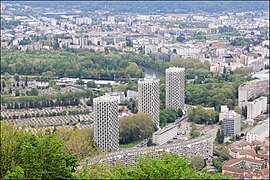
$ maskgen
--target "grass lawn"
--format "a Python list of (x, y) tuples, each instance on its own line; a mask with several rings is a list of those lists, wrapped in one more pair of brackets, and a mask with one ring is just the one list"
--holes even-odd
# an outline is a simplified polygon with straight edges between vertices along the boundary
[(135, 146), (141, 142), (141, 140), (137, 140), (130, 143), (126, 144), (120, 144), (119, 147), (122, 148), (131, 148)]
[(212, 35), (207, 35), (206, 38), (209, 39), (218, 39), (223, 37), (227, 37), (230, 35), (216, 34), (210, 34)]
[(209, 34), (204, 36), (208, 39), (212, 39), (215, 40), (221, 38), (233, 36), (239, 36), (237, 34), (229, 33), (226, 33), (222, 34)]

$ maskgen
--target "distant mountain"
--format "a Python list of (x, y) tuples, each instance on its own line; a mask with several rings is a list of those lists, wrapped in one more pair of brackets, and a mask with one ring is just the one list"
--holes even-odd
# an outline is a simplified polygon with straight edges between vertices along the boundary
[(170, 13), (176, 13), (199, 12), (208, 12), (212, 13), (225, 12), (230, 12), (253, 11), (269, 11), (269, 1), (119, 1), (115, 2), (111, 1), (70, 1), (66, 2), (62, 1), (55, 2), (51, 1), (41, 2), (43, 1), (39, 1), (23, 2), (17, 1), (13, 3), (17, 3), (22, 4), (34, 7), (62, 8), (66, 8), (68, 9), (72, 8), (77, 7), (86, 12), (92, 12), (96, 10), (108, 10), (114, 12), (130, 12), (151, 13), (155, 12)]

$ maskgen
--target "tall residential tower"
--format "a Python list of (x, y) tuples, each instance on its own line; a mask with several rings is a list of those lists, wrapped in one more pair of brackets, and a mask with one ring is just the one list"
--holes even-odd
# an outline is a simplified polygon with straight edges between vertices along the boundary
[(150, 79), (144, 78), (146, 79), (140, 79), (138, 82), (138, 91), (139, 95), (138, 104), (138, 112), (141, 113), (148, 113), (152, 115), (153, 120), (158, 127), (159, 125), (159, 115), (160, 107), (159, 88), (159, 79)]
[(166, 108), (169, 108), (180, 109), (184, 110), (185, 96), (185, 68), (171, 67), (167, 69), (166, 70)]
[(114, 149), (118, 149), (119, 147), (119, 128), (118, 109), (118, 105), (117, 101), (114, 97), (108, 96), (102, 96), (93, 99), (94, 121), (94, 138), (97, 145), (102, 149), (106, 151), (110, 151)]

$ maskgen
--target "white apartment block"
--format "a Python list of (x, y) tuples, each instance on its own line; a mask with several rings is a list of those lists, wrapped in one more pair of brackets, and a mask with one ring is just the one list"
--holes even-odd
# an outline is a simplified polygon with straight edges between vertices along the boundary
[(102, 96), (93, 99), (94, 121), (94, 138), (96, 143), (102, 150), (109, 151), (120, 148), (119, 147), (119, 128), (118, 109), (118, 105), (117, 101), (114, 97), (108, 96)]
[(266, 123), (256, 126), (249, 131), (247, 132), (246, 141), (250, 143), (251, 143), (256, 140), (259, 141), (263, 142), (265, 139), (265, 138), (269, 136), (269, 123)]
[(170, 47), (170, 51), (172, 52), (176, 51), (177, 54), (181, 56), (186, 56), (184, 57), (192, 56), (193, 58), (193, 55), (198, 55), (198, 57), (201, 50), (201, 48), (200, 47), (188, 46), (182, 46), (172, 45), (174, 46)]
[(115, 98), (116, 99), (118, 104), (122, 103), (125, 99), (125, 93), (123, 92), (112, 92), (110, 93), (105, 93), (106, 96), (110, 96)]
[(148, 55), (153, 53), (157, 53), (159, 49), (159, 47), (155, 45), (145, 45), (145, 55)]
[(79, 44), (81, 48), (83, 48), (88, 45), (88, 38), (84, 37), (81, 37), (79, 40)]
[(182, 109), (183, 110), (184, 109), (185, 99), (185, 68), (171, 67), (167, 69), (166, 70), (166, 108)]
[(92, 18), (86, 17), (82, 17), (84, 18), (76, 18), (75, 22), (76, 20), (76, 24), (80, 24), (78, 25), (85, 24), (89, 24), (87, 25), (92, 24)]
[(255, 60), (257, 61), (254, 61), (247, 66), (252, 68), (254, 72), (258, 72), (264, 69), (264, 61), (259, 60)]
[(159, 127), (159, 117), (160, 107), (159, 88), (159, 79), (151, 79), (143, 78), (145, 79), (140, 79), (138, 82), (138, 92), (139, 96), (138, 103), (138, 112), (141, 113), (148, 113), (152, 115), (153, 120), (158, 127)]
[(138, 92), (137, 91), (127, 90), (127, 97), (126, 98), (127, 100), (132, 99), (137, 99), (138, 97)]
[(157, 145), (162, 145), (166, 143), (172, 139), (177, 135), (177, 125), (171, 124), (169, 124), (169, 125), (153, 133), (153, 143)]
[(115, 23), (115, 17), (113, 16), (108, 16), (108, 22), (113, 23)]
[(241, 115), (236, 113), (228, 113), (224, 116), (223, 121), (224, 135), (227, 136), (235, 135), (237, 133), (241, 130)]
[(225, 118), (231, 116), (236, 116), (240, 115), (233, 110), (229, 110), (228, 108), (224, 109), (221, 108), (221, 111), (219, 115), (219, 121), (223, 121), (224, 119)]
[(241, 107), (246, 106), (247, 101), (251, 98), (253, 97), (257, 97), (260, 93), (264, 92), (268, 92), (269, 88), (269, 79), (255, 79), (257, 80), (250, 81), (246, 83), (239, 86), (238, 91), (238, 106)]
[(247, 102), (247, 120), (252, 120), (256, 117), (264, 112), (266, 112), (267, 108), (267, 97), (261, 97), (259, 98), (258, 98), (251, 102)]

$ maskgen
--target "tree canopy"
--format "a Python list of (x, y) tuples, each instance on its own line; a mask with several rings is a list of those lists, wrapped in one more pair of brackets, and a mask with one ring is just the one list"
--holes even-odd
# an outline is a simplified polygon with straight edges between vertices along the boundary
[(120, 78), (127, 77), (128, 73), (131, 77), (142, 77), (144, 74), (142, 70), (138, 65), (147, 67), (155, 67), (154, 62), (151, 58), (141, 55), (137, 55), (133, 53), (118, 53), (112, 52), (108, 54), (100, 52), (96, 52), (86, 51), (80, 50), (79, 52), (57, 51), (35, 51), (27, 52), (16, 50), (1, 50), (1, 74), (7, 73), (11, 74), (30, 75), (49, 75), (61, 77), (70, 77), (108, 79), (115, 79)]
[(120, 130), (119, 134), (120, 138), (119, 140), (121, 144), (124, 144), (129, 143), (136, 140), (142, 140), (151, 137), (153, 132), (154, 132), (158, 129), (157, 128), (153, 120), (152, 121), (152, 116), (149, 114), (144, 113), (140, 113), (138, 114), (127, 116), (123, 116), (125, 117), (120, 118)]
[[(175, 155), (163, 154), (161, 158), (155, 158), (148, 156), (140, 158), (136, 167), (125, 167), (121, 164), (114, 166), (108, 164), (102, 163), (95, 164), (89, 168), (88, 164), (89, 160), (86, 160), (84, 167), (76, 172), (74, 171), (79, 164), (78, 154), (81, 157), (93, 156), (96, 153), (92, 151), (90, 155), (87, 153), (88, 147), (92, 145), (92, 129), (84, 130), (77, 129), (71, 130), (56, 130), (55, 132), (43, 134), (39, 133), (35, 134), (28, 132), (23, 129), (19, 130), (14, 128), (11, 123), (1, 122), (1, 130), (0, 177), (4, 179), (91, 179), (134, 179), (180, 179), (184, 178), (189, 179), (227, 179), (232, 177), (228, 175), (223, 177), (221, 174), (210, 174), (208, 170), (195, 171), (200, 169), (204, 166), (202, 158), (193, 158), (191, 161), (186, 158)], [(227, 152), (220, 152), (221, 157), (227, 158)], [(139, 121), (142, 127), (147, 125)]]
[(196, 167), (190, 167), (189, 162), (186, 158), (180, 157), (177, 155), (162, 154), (164, 155), (161, 159), (157, 159), (149, 157), (140, 158), (136, 167), (137, 168), (127, 168), (122, 166), (118, 166), (112, 174), (111, 178), (114, 179), (232, 179), (231, 175), (223, 176), (220, 174), (210, 174), (209, 171), (205, 170), (196, 173)]
[(7, 123), (1, 123), (1, 142), (0, 167), (1, 165), (0, 177), (4, 177), (6, 174), (6, 177), (11, 179), (24, 177), (27, 179), (61, 179), (72, 178), (75, 171), (76, 164), (78, 160), (77, 156), (74, 154), (69, 154), (62, 151), (63, 141), (59, 140), (55, 135), (48, 135), (44, 136), (41, 134), (33, 134), (18, 130), (14, 129), (11, 124)]
[(205, 124), (203, 123), (209, 124), (213, 124), (217, 122), (218, 122), (218, 112), (217, 112), (213, 110), (206, 110), (201, 106), (199, 106), (195, 108), (190, 108), (188, 109), (189, 121), (199, 124)]

